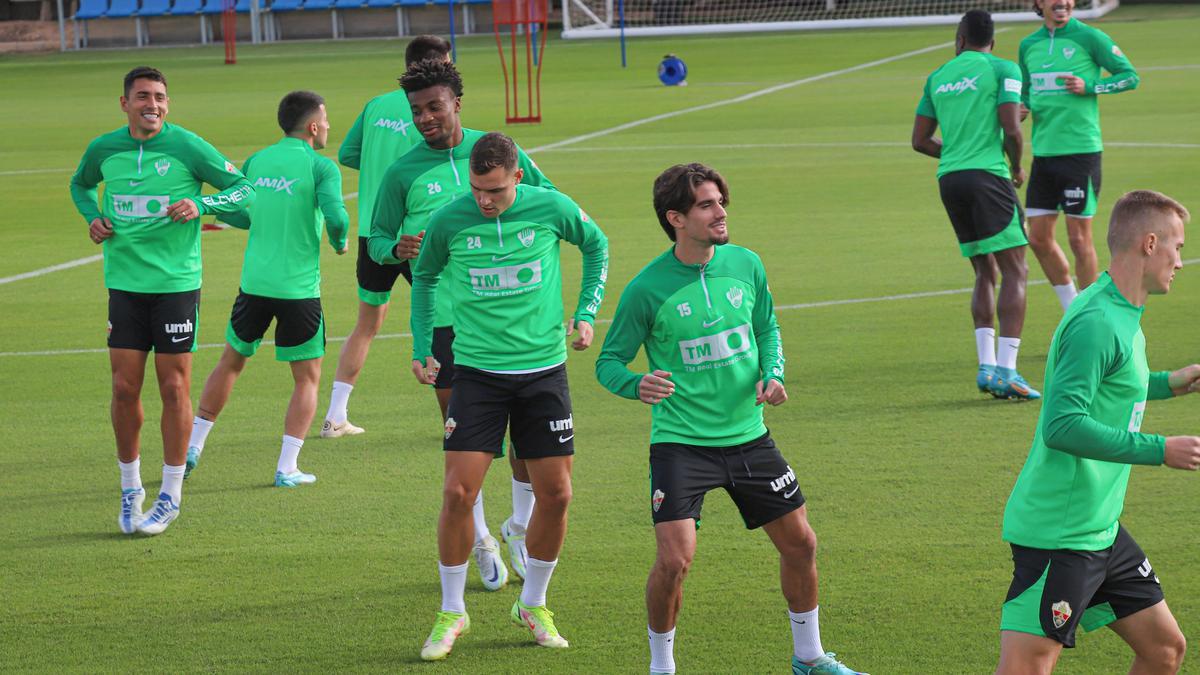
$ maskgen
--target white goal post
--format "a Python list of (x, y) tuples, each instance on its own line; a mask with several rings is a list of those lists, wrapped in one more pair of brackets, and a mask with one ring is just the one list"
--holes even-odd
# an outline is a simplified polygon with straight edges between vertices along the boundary
[[(733, 33), (956, 24), (967, 10), (978, 8), (990, 11), (996, 22), (1025, 22), (1042, 20), (1032, 10), (1032, 0), (624, 0), (625, 35), (631, 37), (723, 33)], [(562, 0), (563, 38), (610, 38), (620, 36), (619, 0)], [(1082, 19), (1094, 19), (1104, 15), (1119, 6), (1119, 0), (1078, 0), (1073, 16)]]

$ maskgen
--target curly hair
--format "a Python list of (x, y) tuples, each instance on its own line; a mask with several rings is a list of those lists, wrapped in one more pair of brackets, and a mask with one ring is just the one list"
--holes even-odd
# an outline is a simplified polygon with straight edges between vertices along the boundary
[(407, 94), (410, 94), (437, 86), (444, 86), (450, 89), (456, 97), (461, 97), (463, 93), (463, 86), (461, 76), (453, 63), (440, 59), (426, 59), (413, 64), (409, 67), (399, 80), (401, 86)]

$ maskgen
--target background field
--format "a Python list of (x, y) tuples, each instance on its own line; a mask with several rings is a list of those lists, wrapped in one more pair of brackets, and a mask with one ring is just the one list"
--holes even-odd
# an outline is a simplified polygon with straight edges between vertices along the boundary
[[(615, 42), (550, 43), (544, 72), (545, 123), (508, 129), (557, 184), (587, 208), (610, 236), (612, 268), (603, 319), (610, 319), (624, 283), (667, 244), (650, 211), (650, 181), (670, 163), (700, 160), (719, 168), (731, 181), (733, 240), (760, 252), (768, 268), (789, 358), (789, 404), (767, 412), (769, 425), (800, 479), (819, 538), (823, 643), (853, 666), (876, 673), (983, 673), (995, 666), (998, 614), (1012, 569), (999, 530), (1003, 503), (1026, 453), (1039, 406), (986, 400), (975, 392), (972, 331), (964, 289), (972, 282), (937, 198), (934, 163), (907, 148), (913, 113), (925, 75), (952, 56), (953, 27), (651, 40), (632, 42), (630, 68), (621, 71)], [(122, 537), (116, 531), (117, 477), (109, 422), (104, 289), (98, 262), (0, 285), (0, 671), (251, 671), (644, 672), (648, 664), (642, 592), (654, 549), (646, 499), (648, 408), (605, 393), (591, 375), (596, 349), (569, 358), (579, 438), (571, 528), (548, 599), (573, 647), (562, 654), (538, 649), (505, 617), (518, 589), (485, 594), (473, 570), (467, 596), (475, 628), (443, 666), (421, 666), (417, 654), (438, 603), (434, 524), (440, 501), (440, 427), (433, 399), (408, 373), (408, 300), (401, 292), (351, 401), (352, 419), (369, 433), (332, 442), (310, 437), (300, 462), (321, 481), (305, 490), (269, 490), (290, 381), (268, 347), (252, 362), (210, 438), (203, 465), (186, 484), (182, 518), (158, 539)], [(88, 140), (125, 122), (117, 105), (121, 75), (147, 62), (167, 72), (173, 97), (169, 120), (197, 131), (236, 161), (276, 139), (274, 106), (286, 90), (310, 87), (327, 97), (332, 123), (330, 157), (366, 99), (395, 85), (403, 43), (370, 41), (241, 47), (237, 66), (222, 66), (218, 49), (118, 51), (0, 59), (0, 123), (8, 131), (0, 149), (0, 279), (98, 253), (68, 198), (67, 181)], [(1097, 241), (1115, 196), (1134, 188), (1160, 188), (1200, 212), (1199, 60), (1187, 46), (1200, 30), (1200, 7), (1124, 8), (1103, 21), (1144, 78), (1137, 92), (1104, 98), (1105, 174)], [(679, 672), (782, 672), (791, 646), (773, 551), (764, 534), (746, 532), (728, 498), (710, 497), (678, 635)], [(1137, 467), (1124, 520), (1147, 550), (1186, 635), (1200, 637), (1200, 546), (1192, 528), (1200, 486), (1195, 475)], [(204, 300), (192, 397), (215, 363), (240, 270), (244, 232), (205, 234)], [(1151, 364), (1163, 369), (1199, 360), (1194, 331), (1200, 272), (1185, 268), (1169, 297), (1154, 299), (1144, 319)], [(480, 38), (460, 41), (465, 123), (476, 129), (504, 128), (495, 43)], [(1040, 386), (1048, 341), (1061, 312), (1048, 286), (1031, 286), (1021, 370)], [(330, 336), (345, 336), (356, 312), (353, 259), (326, 252), (324, 294)], [(1128, 661), (1120, 639), (1103, 630), (1063, 657), (1060, 673), (1122, 673)], [(556, 148), (540, 147), (650, 116), (715, 102), (939, 45), (926, 52)], [(1153, 404), (1145, 429), (1165, 433), (1197, 433), (1197, 399)], [(150, 377), (147, 390), (143, 473), (149, 492), (159, 481), (158, 401)], [(508, 469), (498, 463), (486, 482), (489, 523), (495, 530), (509, 511)], [(690, 64), (690, 87), (665, 89), (653, 78), (657, 61), (670, 50)], [(996, 51), (1010, 59), (1031, 25), (1005, 26)], [(331, 342), (320, 406), (323, 413), (340, 341)], [(578, 288), (578, 255), (566, 250), (566, 289)], [(346, 192), (356, 191), (357, 172), (345, 170)], [(1031, 280), (1043, 279), (1031, 255)]]

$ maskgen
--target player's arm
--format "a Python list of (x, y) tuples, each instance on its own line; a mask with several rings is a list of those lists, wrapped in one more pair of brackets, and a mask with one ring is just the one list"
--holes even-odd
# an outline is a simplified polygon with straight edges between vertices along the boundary
[(996, 61), (998, 85), (997, 108), (997, 118), (1003, 134), (1003, 150), (1009, 161), (1012, 174), (1012, 183), (1019, 188), (1025, 181), (1025, 175), (1021, 163), (1024, 144), (1023, 133), (1021, 129), (1021, 99), (1023, 91), (1022, 77), (1018, 67), (1007, 61)]
[(569, 331), (569, 335), (577, 328), (581, 334), (573, 345), (576, 350), (586, 349), (590, 344), (596, 315), (603, 300), (608, 270), (609, 251), (607, 237), (589, 216), (571, 200), (563, 196), (562, 208), (566, 211), (562, 220), (560, 237), (580, 248), (583, 259), (581, 288)]
[(929, 83), (927, 79), (923, 95), (917, 107), (912, 133), (912, 148), (919, 153), (935, 158), (940, 158), (942, 149), (942, 141), (934, 137), (937, 127), (937, 120), (935, 110), (929, 90)]
[(97, 142), (93, 142), (86, 150), (70, 182), (70, 194), (77, 209), (89, 225), (89, 235), (94, 243), (99, 243), (113, 235), (112, 223), (104, 217), (99, 206), (97, 188), (102, 179)]
[(360, 169), (361, 154), (363, 131), (362, 131), (365, 108), (357, 118), (338, 149), (338, 162), (344, 166), (354, 169)]
[(413, 369), (418, 381), (424, 384), (434, 384), (432, 341), (437, 284), (449, 258), (449, 241), (444, 234), (445, 228), (439, 226), (436, 214), (431, 220), (427, 230), (429, 234), (412, 267), (413, 277), (411, 295), (410, 326), (413, 337)]
[(370, 234), (368, 240), (368, 252), (372, 260), (380, 264), (400, 264), (403, 259), (397, 256), (396, 248), (399, 241), (399, 235), (407, 210), (406, 202), (408, 187), (401, 179), (394, 163), (386, 172), (380, 184), (371, 218)]
[[(251, 226), (251, 218), (249, 208), (224, 214), (218, 218), (219, 221), (227, 224), (239, 229), (248, 230)], [(256, 155), (253, 155), (243, 163), (242, 170), (243, 174), (249, 176), (250, 166)]]
[(540, 168), (522, 149), (518, 147), (518, 165), (523, 171), (522, 183), (545, 188), (557, 190), (557, 188), (545, 175)]
[(196, 216), (209, 214), (222, 216), (246, 209), (253, 203), (255, 191), (249, 179), (211, 145), (199, 137), (194, 137), (191, 143), (190, 167), (193, 174), (202, 181), (218, 189), (215, 194), (183, 199), (167, 207), (169, 215), (174, 210), (187, 215), (185, 202), (192, 201), (199, 212)]
[(340, 255), (347, 250), (347, 234), (349, 227), (349, 216), (345, 207), (342, 195), (342, 178), (336, 165), (326, 158), (318, 156), (318, 161), (314, 163), (314, 177), (318, 207), (324, 217), (326, 231), (331, 245)]
[(756, 299), (752, 314), (752, 324), (759, 356), (760, 379), (756, 386), (756, 402), (779, 405), (787, 401), (787, 394), (784, 385), (785, 361), (782, 339), (773, 304), (773, 298), (768, 285), (765, 271), (760, 260), (756, 259), (755, 282)]
[(1165, 439), (1162, 435), (1146, 434), (1104, 424), (1089, 416), (1089, 410), (1104, 374), (1120, 366), (1120, 348), (1116, 338), (1102, 319), (1093, 321), (1081, 320), (1077, 317), (1059, 336), (1055, 370), (1051, 380), (1046, 383), (1041, 422), (1042, 437), (1048, 447), (1084, 458), (1129, 464), (1159, 465), (1164, 462)]
[(1019, 52), (1018, 59), (1018, 66), (1022, 81), (1020, 100), (1022, 109), (1021, 114), (1022, 122), (1029, 113), (1031, 78), (1030, 73), (1026, 64), (1025, 55), (1024, 42), (1022, 42)]
[(648, 302), (637, 287), (631, 285), (626, 288), (619, 301), (613, 321), (595, 365), (595, 374), (600, 384), (613, 393), (624, 398), (643, 401), (652, 404), (670, 395), (674, 385), (669, 381), (670, 373), (658, 370), (647, 373), (637, 373), (630, 370), (628, 365), (636, 356), (650, 334), (653, 318), (648, 308)]
[(1095, 82), (1084, 82), (1085, 94), (1101, 95), (1122, 93), (1136, 89), (1140, 82), (1140, 78), (1130, 61), (1108, 35), (1096, 29), (1092, 46), (1092, 57), (1110, 76), (1101, 78)]

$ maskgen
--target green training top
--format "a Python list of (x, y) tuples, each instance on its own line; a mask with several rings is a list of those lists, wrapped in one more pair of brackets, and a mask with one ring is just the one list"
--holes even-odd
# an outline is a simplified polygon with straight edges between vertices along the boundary
[(358, 236), (367, 237), (370, 233), (370, 221), (381, 179), (390, 164), (403, 155), (413, 146), (423, 142), (423, 137), (413, 123), (410, 103), (402, 89), (375, 97), (366, 104), (339, 148), (338, 161), (346, 167), (359, 170), (358, 215)]
[(784, 359), (782, 343), (763, 264), (753, 251), (734, 245), (716, 246), (712, 260), (702, 265), (686, 265), (676, 258), (673, 247), (652, 261), (625, 287), (595, 368), (597, 378), (604, 387), (625, 398), (638, 399), (638, 385), (644, 374), (631, 372), (626, 366), (644, 345), (651, 372), (658, 369), (671, 372), (676, 391), (652, 408), (651, 443), (671, 442), (705, 446), (731, 446), (752, 440), (766, 433), (762, 405), (755, 402), (757, 381), (784, 380)]
[[(1140, 80), (1132, 64), (1106, 33), (1072, 18), (1066, 25), (1053, 31), (1044, 26), (1023, 40), (1019, 49), (1019, 60), (1024, 82), (1023, 101), (1031, 111), (1033, 118), (1032, 144), (1034, 156), (1053, 156), (1099, 152), (1103, 150), (1097, 95), (1119, 93), (1137, 88)], [(1086, 92), (1083, 96), (1070, 93), (1059, 78), (1071, 75), (1084, 79)], [(1108, 71), (1111, 77), (1101, 77), (1101, 69)]]
[[(227, 215), (241, 210), (253, 203), (255, 192), (244, 175), (205, 140), (183, 128), (166, 122), (158, 134), (144, 142), (133, 138), (125, 126), (92, 140), (71, 180), (70, 191), (76, 206), (87, 222), (107, 216), (115, 233), (103, 242), (105, 283), (109, 289), (148, 293), (169, 293), (195, 290), (201, 287), (202, 271), (199, 218), (179, 224), (166, 215), (167, 206), (188, 197), (194, 201), (200, 214)], [(207, 183), (220, 190), (214, 195), (200, 196), (202, 183)], [(98, 202), (97, 185), (105, 183), (103, 207)]]
[(303, 139), (285, 137), (277, 143), (254, 154), (244, 163), (243, 171), (256, 188), (257, 199), (249, 210), (223, 219), (230, 224), (250, 230), (245, 254), (240, 287), (245, 293), (279, 299), (300, 299), (320, 297), (320, 247), (322, 224), (327, 231), (331, 244), (336, 251), (345, 248), (349, 219), (341, 195), (341, 176), (334, 162), (320, 155)]
[(950, 172), (973, 169), (984, 170), (1006, 179), (1012, 178), (1003, 150), (1003, 131), (996, 113), (999, 104), (1020, 103), (1022, 84), (1020, 71), (1015, 63), (978, 51), (967, 50), (934, 71), (926, 80), (923, 95), (917, 108), (917, 114), (937, 120), (942, 131), (943, 145), (937, 173), (938, 177)]
[[(449, 291), (454, 306), (455, 364), (496, 372), (535, 371), (565, 362), (566, 354), (560, 267), (560, 239), (580, 247), (583, 257), (582, 283), (574, 319), (592, 323), (603, 298), (608, 262), (608, 241), (602, 231), (571, 198), (551, 189), (518, 184), (514, 203), (496, 218), (483, 217), (472, 195), (464, 195), (438, 211), (430, 221), (413, 272), (411, 319), (415, 361), (431, 355), (434, 295)], [(439, 274), (447, 279), (438, 285)]]
[[(402, 262), (392, 254), (401, 234), (415, 235), (425, 229), (433, 213), (458, 197), (470, 193), (469, 174), (469, 158), (475, 144), (486, 132), (463, 128), (463, 142), (449, 149), (434, 149), (423, 141), (389, 166), (379, 185), (375, 209), (370, 220), (369, 254), (378, 264), (397, 264)], [(527, 155), (518, 147), (518, 166), (524, 171), (521, 183), (554, 189), (553, 185)], [(453, 326), (453, 311), (450, 293), (444, 292), (437, 295), (434, 326)]]
[(1132, 305), (1121, 295), (1107, 271), (1072, 302), (1054, 335), (1047, 360), (1043, 404), (1030, 453), (1007, 502), (1003, 523), (1003, 539), (1018, 545), (1044, 549), (1101, 550), (1114, 543), (1132, 464), (1159, 465), (1164, 461), (1165, 437), (1140, 432), (1147, 400), (1172, 397), (1167, 372), (1149, 372), (1145, 354), (1145, 339), (1139, 323), (1144, 309)]

